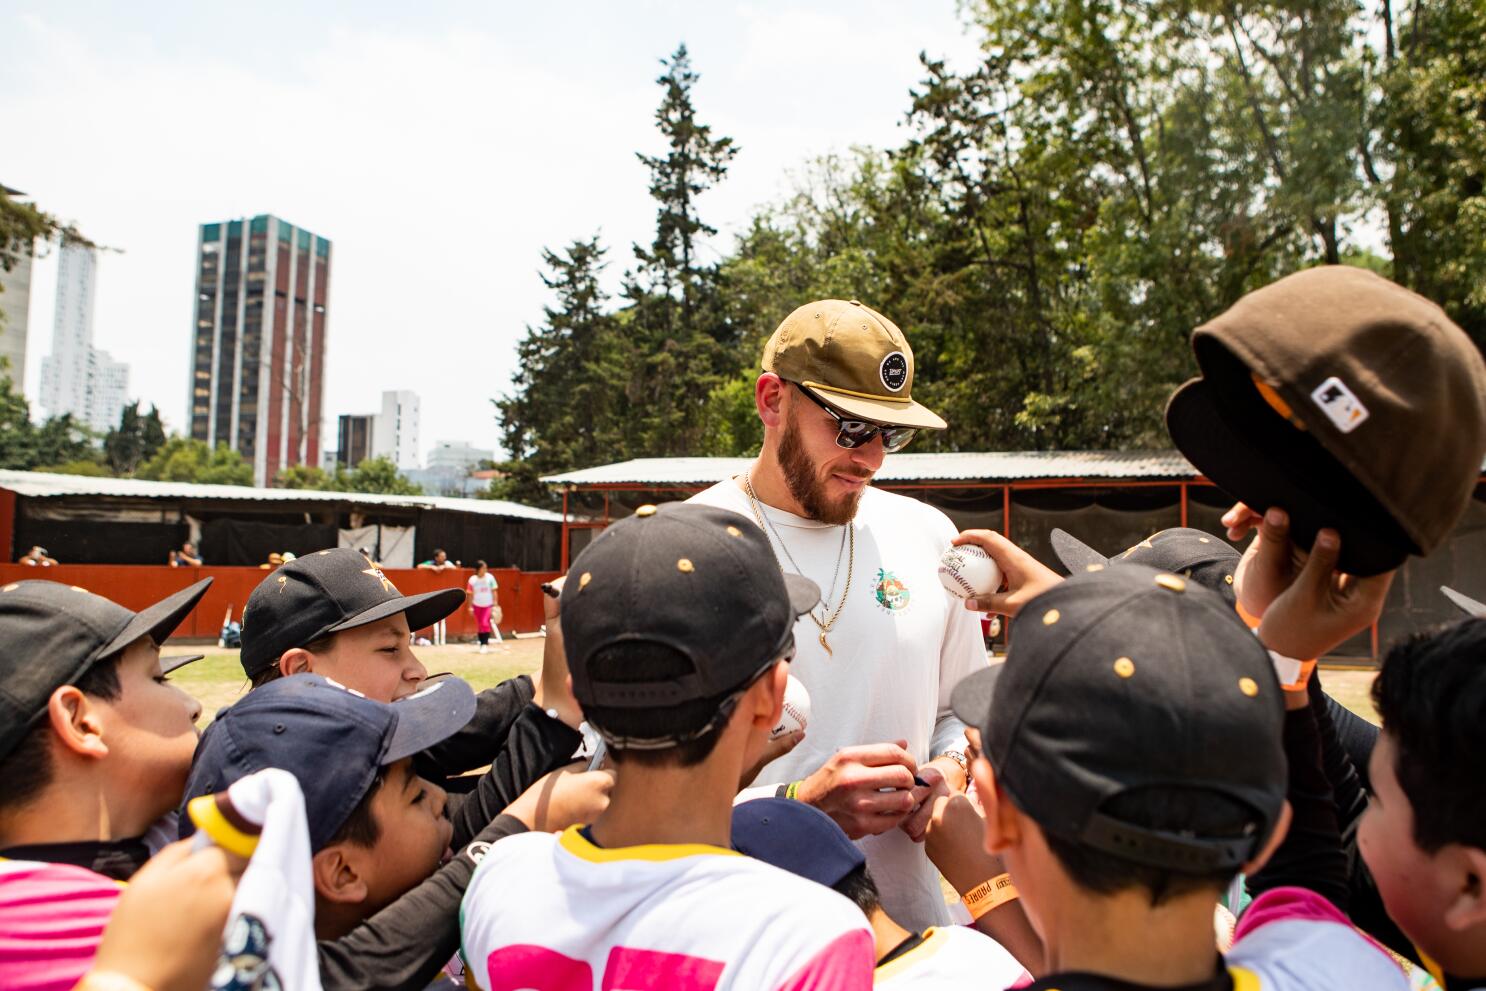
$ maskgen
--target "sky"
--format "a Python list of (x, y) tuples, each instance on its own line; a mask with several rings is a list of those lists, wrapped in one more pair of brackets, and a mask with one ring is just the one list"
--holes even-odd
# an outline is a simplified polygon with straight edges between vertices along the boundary
[[(781, 199), (811, 159), (858, 145), (890, 146), (905, 140), (909, 91), (922, 77), (919, 52), (966, 67), (978, 53), (954, 0), (708, 3), (641, 0), (523, 4), (462, 2), (329, 4), (0, 0), (0, 180), (111, 249), (100, 259), (93, 343), (131, 365), (131, 396), (158, 405), (171, 429), (185, 426), (198, 224), (270, 212), (333, 242), (324, 420), (332, 445), (338, 414), (377, 410), (382, 389), (410, 389), (421, 395), (423, 456), (440, 439), (496, 448), (500, 433), (489, 399), (510, 391), (518, 341), (551, 298), (539, 279), (541, 252), (599, 232), (609, 249), (611, 287), (632, 262), (631, 244), (653, 236), (654, 208), (636, 152), (661, 153), (654, 121), (660, 60), (684, 41), (701, 76), (694, 95), (700, 119), (741, 147), (724, 184), (701, 199), (702, 218), (721, 230), (710, 250), (724, 252), (758, 207)], [(55, 285), (55, 255), (35, 265), (25, 386), (35, 396), (42, 357), (50, 351)]]

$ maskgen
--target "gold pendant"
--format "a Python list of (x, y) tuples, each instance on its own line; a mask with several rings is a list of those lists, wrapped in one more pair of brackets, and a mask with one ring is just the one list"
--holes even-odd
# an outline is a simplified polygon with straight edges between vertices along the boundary
[(827, 640), (827, 631), (822, 630), (819, 636), (819, 642), (829, 656), (833, 656), (833, 652)]

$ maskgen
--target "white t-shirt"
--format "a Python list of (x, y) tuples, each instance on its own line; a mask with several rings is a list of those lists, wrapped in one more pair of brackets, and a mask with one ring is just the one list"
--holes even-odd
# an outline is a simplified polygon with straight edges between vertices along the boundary
[(488, 572), (484, 576), (472, 575), (467, 583), (473, 595), (472, 605), (480, 607), (487, 607), (495, 604), (495, 591), (498, 585), (494, 576)]
[(482, 989), (538, 988), (542, 991), (615, 991), (637, 987), (703, 991), (870, 991), (874, 959), (872, 937), (864, 917), (848, 900), (830, 890), (730, 850), (700, 845), (655, 845), (613, 849), (597, 848), (575, 827), (561, 834), (527, 833), (505, 838), (490, 849), (473, 875), (461, 906), (461, 944), (468, 975)]
[[(809, 692), (813, 710), (804, 741), (791, 753), (767, 766), (738, 800), (772, 795), (780, 784), (803, 778), (818, 769), (840, 747), (906, 739), (913, 758), (921, 764), (948, 750), (965, 750), (964, 726), (949, 710), (950, 693), (959, 680), (987, 664), (978, 618), (942, 587), (936, 574), (940, 556), (958, 530), (942, 512), (917, 500), (868, 486), (856, 513), (855, 562), (848, 600), (829, 635), (831, 655), (819, 643), (819, 629), (809, 617), (801, 617), (795, 628), (797, 653), (790, 670)], [(898, 828), (859, 840), (889, 916), (915, 931), (952, 922), (936, 872), (923, 849)], [(848, 551), (842, 548), (842, 529), (760, 505), (789, 550), (786, 556), (773, 532), (764, 527), (784, 568), (793, 571), (791, 557), (834, 606), (845, 589)], [(692, 501), (729, 509), (756, 523), (748, 498), (736, 480), (728, 479), (694, 496)], [(841, 565), (834, 595), (830, 588), (839, 552)]]
[(1234, 946), (1225, 957), (1239, 991), (1348, 991), (1365, 988), (1369, 991), (1407, 991), (1410, 983), (1401, 966), (1378, 944), (1354, 928), (1337, 908), (1313, 891), (1285, 886), (1264, 892), (1247, 907), (1238, 922)]
[(997, 991), (1030, 982), (1031, 976), (1022, 965), (995, 940), (976, 930), (958, 926), (928, 929), (924, 942), (878, 968), (875, 973), (875, 989), (895, 991), (939, 991), (943, 989)]

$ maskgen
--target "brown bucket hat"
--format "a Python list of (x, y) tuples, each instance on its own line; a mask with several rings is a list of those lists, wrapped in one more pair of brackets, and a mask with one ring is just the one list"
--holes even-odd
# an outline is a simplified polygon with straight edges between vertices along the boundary
[(1323, 266), (1299, 272), (1248, 294), (1193, 334), (1192, 345), (1203, 376), (1181, 386), (1167, 405), (1166, 423), (1177, 448), (1210, 480), (1259, 512), (1278, 505), (1291, 513), (1293, 535), (1306, 548), (1321, 527), (1335, 527), (1342, 537), (1341, 569), (1362, 576), (1397, 568), (1409, 554), (1428, 555), (1449, 534), (1467, 508), (1486, 454), (1486, 364), (1468, 336), (1434, 303), (1371, 272), (1350, 266)]
[(884, 316), (856, 300), (820, 300), (801, 306), (786, 317), (765, 346), (762, 368), (810, 390), (814, 395), (850, 417), (888, 425), (943, 430), (946, 421), (911, 399), (914, 370), (913, 352), (899, 328)]

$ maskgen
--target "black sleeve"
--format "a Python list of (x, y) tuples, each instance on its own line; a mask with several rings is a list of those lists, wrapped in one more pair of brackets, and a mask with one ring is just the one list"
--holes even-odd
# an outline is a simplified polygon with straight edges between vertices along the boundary
[(471, 792), (462, 796), (450, 795), (449, 814), (454, 826), (454, 846), (459, 847), (482, 830), (495, 817), (541, 776), (570, 762), (583, 739), (579, 733), (532, 704), (528, 704), (512, 727), (504, 748)]
[[(339, 939), (318, 941), (317, 949), (322, 987), (328, 991), (343, 989), (424, 989), (459, 950), (459, 905), (476, 865), (467, 850), (462, 850), (449, 864)], [(477, 840), (490, 844), (504, 837), (526, 831), (526, 826), (512, 816), (500, 816), (478, 835)]]
[(1287, 797), (1292, 808), (1293, 819), (1289, 830), (1278, 849), (1260, 872), (1247, 878), (1248, 889), (1256, 898), (1262, 891), (1288, 886), (1306, 888), (1324, 897), (1345, 914), (1348, 909), (1349, 891), (1346, 860), (1342, 850), (1340, 828), (1330, 785), (1323, 769), (1321, 740), (1313, 710), (1308, 707), (1286, 712), (1283, 733), (1284, 748), (1289, 765)]
[[(1356, 765), (1354, 750), (1365, 743), (1366, 760), (1376, 739), (1376, 729), (1338, 703), (1323, 691), (1317, 672), (1313, 673), (1308, 689), (1309, 702), (1316, 724), (1320, 742), (1322, 767), (1332, 791), (1337, 812), (1339, 828), (1343, 836), (1366, 808), (1368, 800), (1364, 771)], [(1365, 731), (1355, 726), (1358, 722), (1373, 730), (1370, 741)], [(1350, 736), (1344, 739), (1341, 734), (1344, 730)]]
[(476, 711), (469, 723), (457, 733), (420, 756), (427, 761), (427, 770), (437, 769), (438, 777), (452, 777), (491, 764), (502, 749), (515, 723), (534, 696), (534, 687), (530, 676), (520, 674), (476, 695)]

